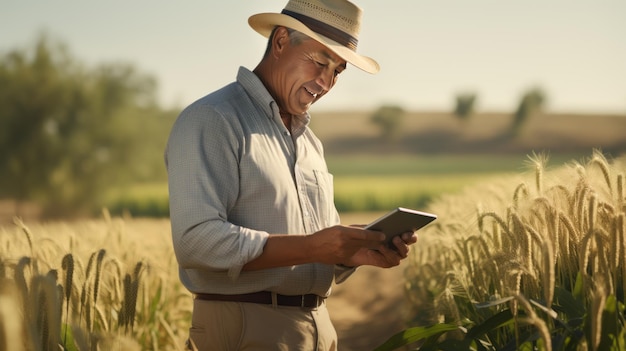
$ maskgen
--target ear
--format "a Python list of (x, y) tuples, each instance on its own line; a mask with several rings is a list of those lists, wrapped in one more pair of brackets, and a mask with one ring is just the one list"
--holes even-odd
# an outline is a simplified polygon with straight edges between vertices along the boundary
[(281, 26), (277, 27), (272, 38), (272, 55), (276, 57), (282, 53), (289, 42), (289, 34), (287, 28)]

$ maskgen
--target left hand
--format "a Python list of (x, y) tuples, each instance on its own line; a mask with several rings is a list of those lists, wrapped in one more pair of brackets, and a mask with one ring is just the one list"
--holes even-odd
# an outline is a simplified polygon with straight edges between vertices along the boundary
[(344, 263), (344, 265), (354, 267), (362, 265), (370, 265), (384, 268), (388, 268), (396, 266), (400, 264), (401, 260), (406, 258), (410, 250), (409, 246), (413, 244), (417, 241), (417, 235), (413, 232), (407, 232), (393, 238), (392, 242), (395, 247), (395, 249), (390, 248), (384, 244), (374, 250), (374, 249), (363, 248), (358, 251), (351, 257), (349, 261)]

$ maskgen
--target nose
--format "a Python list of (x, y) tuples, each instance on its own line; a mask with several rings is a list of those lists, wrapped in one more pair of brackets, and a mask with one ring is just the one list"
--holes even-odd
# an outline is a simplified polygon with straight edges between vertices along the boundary
[(330, 90), (334, 84), (334, 72), (328, 69), (322, 69), (316, 80), (316, 82), (326, 92)]

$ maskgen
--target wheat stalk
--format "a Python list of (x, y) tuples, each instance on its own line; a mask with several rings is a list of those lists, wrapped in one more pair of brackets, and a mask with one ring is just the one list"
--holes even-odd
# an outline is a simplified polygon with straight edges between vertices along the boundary
[[(65, 316), (66, 320), (65, 324), (68, 325), (69, 323), (69, 316), (70, 300), (72, 293), (73, 282), (74, 266), (74, 259), (72, 253), (65, 255), (62, 260), (62, 268), (65, 272), (65, 296), (66, 312)], [(67, 341), (67, 327), (64, 332), (63, 343), (65, 345)]]
[(617, 182), (617, 195), (616, 193), (617, 200), (617, 204), (621, 207), (626, 200), (626, 194), (624, 193), (625, 189), (624, 182), (624, 174), (618, 174), (616, 184)]
[(604, 178), (605, 182), (608, 187), (611, 194), (612, 194), (612, 185), (610, 179), (610, 171), (609, 167), (608, 162), (602, 153), (598, 150), (594, 150), (592, 158), (590, 162), (589, 161), (589, 166), (596, 165), (601, 171)]
[(138, 262), (135, 267), (132, 278), (127, 272), (124, 279), (124, 301), (119, 321), (120, 325), (124, 326), (126, 331), (130, 330), (132, 332), (134, 325), (134, 320), (136, 312), (136, 308), (139, 288), (140, 284), (140, 276), (143, 266), (143, 262)]
[(532, 325), (536, 327), (544, 343), (544, 347), (546, 351), (552, 351), (552, 341), (549, 329), (545, 322), (540, 318), (538, 317), (531, 304), (523, 295), (519, 294), (515, 297), (515, 301), (519, 301), (528, 315), (528, 317), (520, 319), (520, 322)]
[(27, 239), (28, 244), (30, 249), (31, 254), (34, 258), (33, 247), (33, 243), (32, 234), (30, 230), (19, 217), (14, 217), (13, 220), (15, 224), (19, 227), (24, 234)]
[(56, 288), (56, 281), (52, 275), (37, 275), (32, 278), (31, 286), (30, 303), (31, 307), (29, 310), (30, 316), (29, 320), (37, 323), (31, 327), (35, 328), (31, 330), (37, 332), (36, 340), (41, 347), (46, 350), (51, 350), (56, 349), (59, 343), (61, 319), (58, 292)]
[(576, 206), (575, 219), (578, 219), (578, 227), (581, 232), (586, 232), (587, 230), (584, 219), (589, 217), (585, 215), (586, 213), (586, 206), (585, 199), (587, 194), (590, 190), (587, 184), (581, 183), (576, 194), (577, 195), (574, 203)]
[(521, 183), (515, 188), (513, 196), (513, 206), (515, 209), (519, 209), (520, 195), (524, 195), (524, 197), (528, 198), (528, 188), (526, 183)]
[(100, 282), (101, 277), (102, 263), (106, 252), (107, 251), (103, 249), (99, 249), (96, 261), (96, 272), (94, 277), (93, 296), (93, 302), (94, 306), (96, 306), (98, 297)]
[(112, 288), (112, 301), (120, 301), (123, 299), (122, 292), (123, 286), (122, 288), (122, 284), (123, 271), (122, 264), (117, 258), (113, 257), (108, 259), (104, 264), (105, 267), (112, 265), (114, 269), (114, 274), (112, 274), (112, 282), (111, 280)]
[(544, 154), (537, 154), (533, 152), (533, 154), (529, 156), (527, 162), (534, 168), (535, 172), (535, 183), (537, 192), (540, 196), (543, 194), (543, 178), (545, 167), (548, 161), (548, 156)]
[(542, 251), (543, 257), (542, 264), (543, 262), (542, 277), (544, 294), (544, 298), (546, 302), (547, 307), (551, 306), (554, 294), (555, 288), (555, 276), (554, 253), (554, 249), (551, 240), (546, 240), (543, 244)]
[(602, 329), (602, 314), (607, 296), (603, 284), (599, 283), (600, 284), (596, 284), (596, 289), (591, 293), (592, 299), (592, 305), (590, 313), (591, 318), (591, 342), (592, 350), (597, 350), (601, 339)]
[(626, 226), (625, 213), (620, 213), (617, 220), (617, 236), (621, 238), (621, 253), (623, 254), (619, 255), (621, 261), (621, 265), (622, 275), (621, 273), (622, 281), (622, 291), (626, 293), (626, 233)]
[(587, 213), (588, 215), (588, 222), (589, 230), (592, 231), (596, 228), (597, 215), (598, 213), (597, 209), (598, 205), (597, 196), (595, 193), (592, 193), (589, 199), (589, 205)]

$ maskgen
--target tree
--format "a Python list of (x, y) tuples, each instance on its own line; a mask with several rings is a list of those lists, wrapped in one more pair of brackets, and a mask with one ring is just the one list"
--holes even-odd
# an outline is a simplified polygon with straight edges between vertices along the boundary
[(1, 177), (0, 196), (22, 201), (27, 200), (39, 202), (47, 215), (59, 215), (81, 209), (87, 210), (100, 204), (108, 189), (128, 179), (134, 168), (133, 152), (139, 144), (134, 116), (154, 109), (155, 79), (140, 74), (129, 64), (105, 64), (92, 69), (86, 69), (72, 58), (65, 47), (41, 36), (32, 49), (12, 51), (0, 57), (0, 170)]
[(384, 105), (379, 108), (376, 111), (371, 117), (371, 122), (378, 126), (380, 129), (381, 137), (388, 140), (394, 140), (396, 139), (402, 123), (405, 113), (404, 109), (395, 105)]
[(472, 93), (461, 93), (456, 96), (456, 103), (454, 113), (461, 121), (466, 121), (474, 112), (474, 108), (476, 100), (477, 99), (476, 94)]
[(517, 109), (515, 113), (511, 129), (511, 133), (515, 135), (519, 134), (523, 125), (527, 122), (528, 119), (542, 111), (546, 100), (544, 92), (539, 88), (532, 88), (523, 94)]

